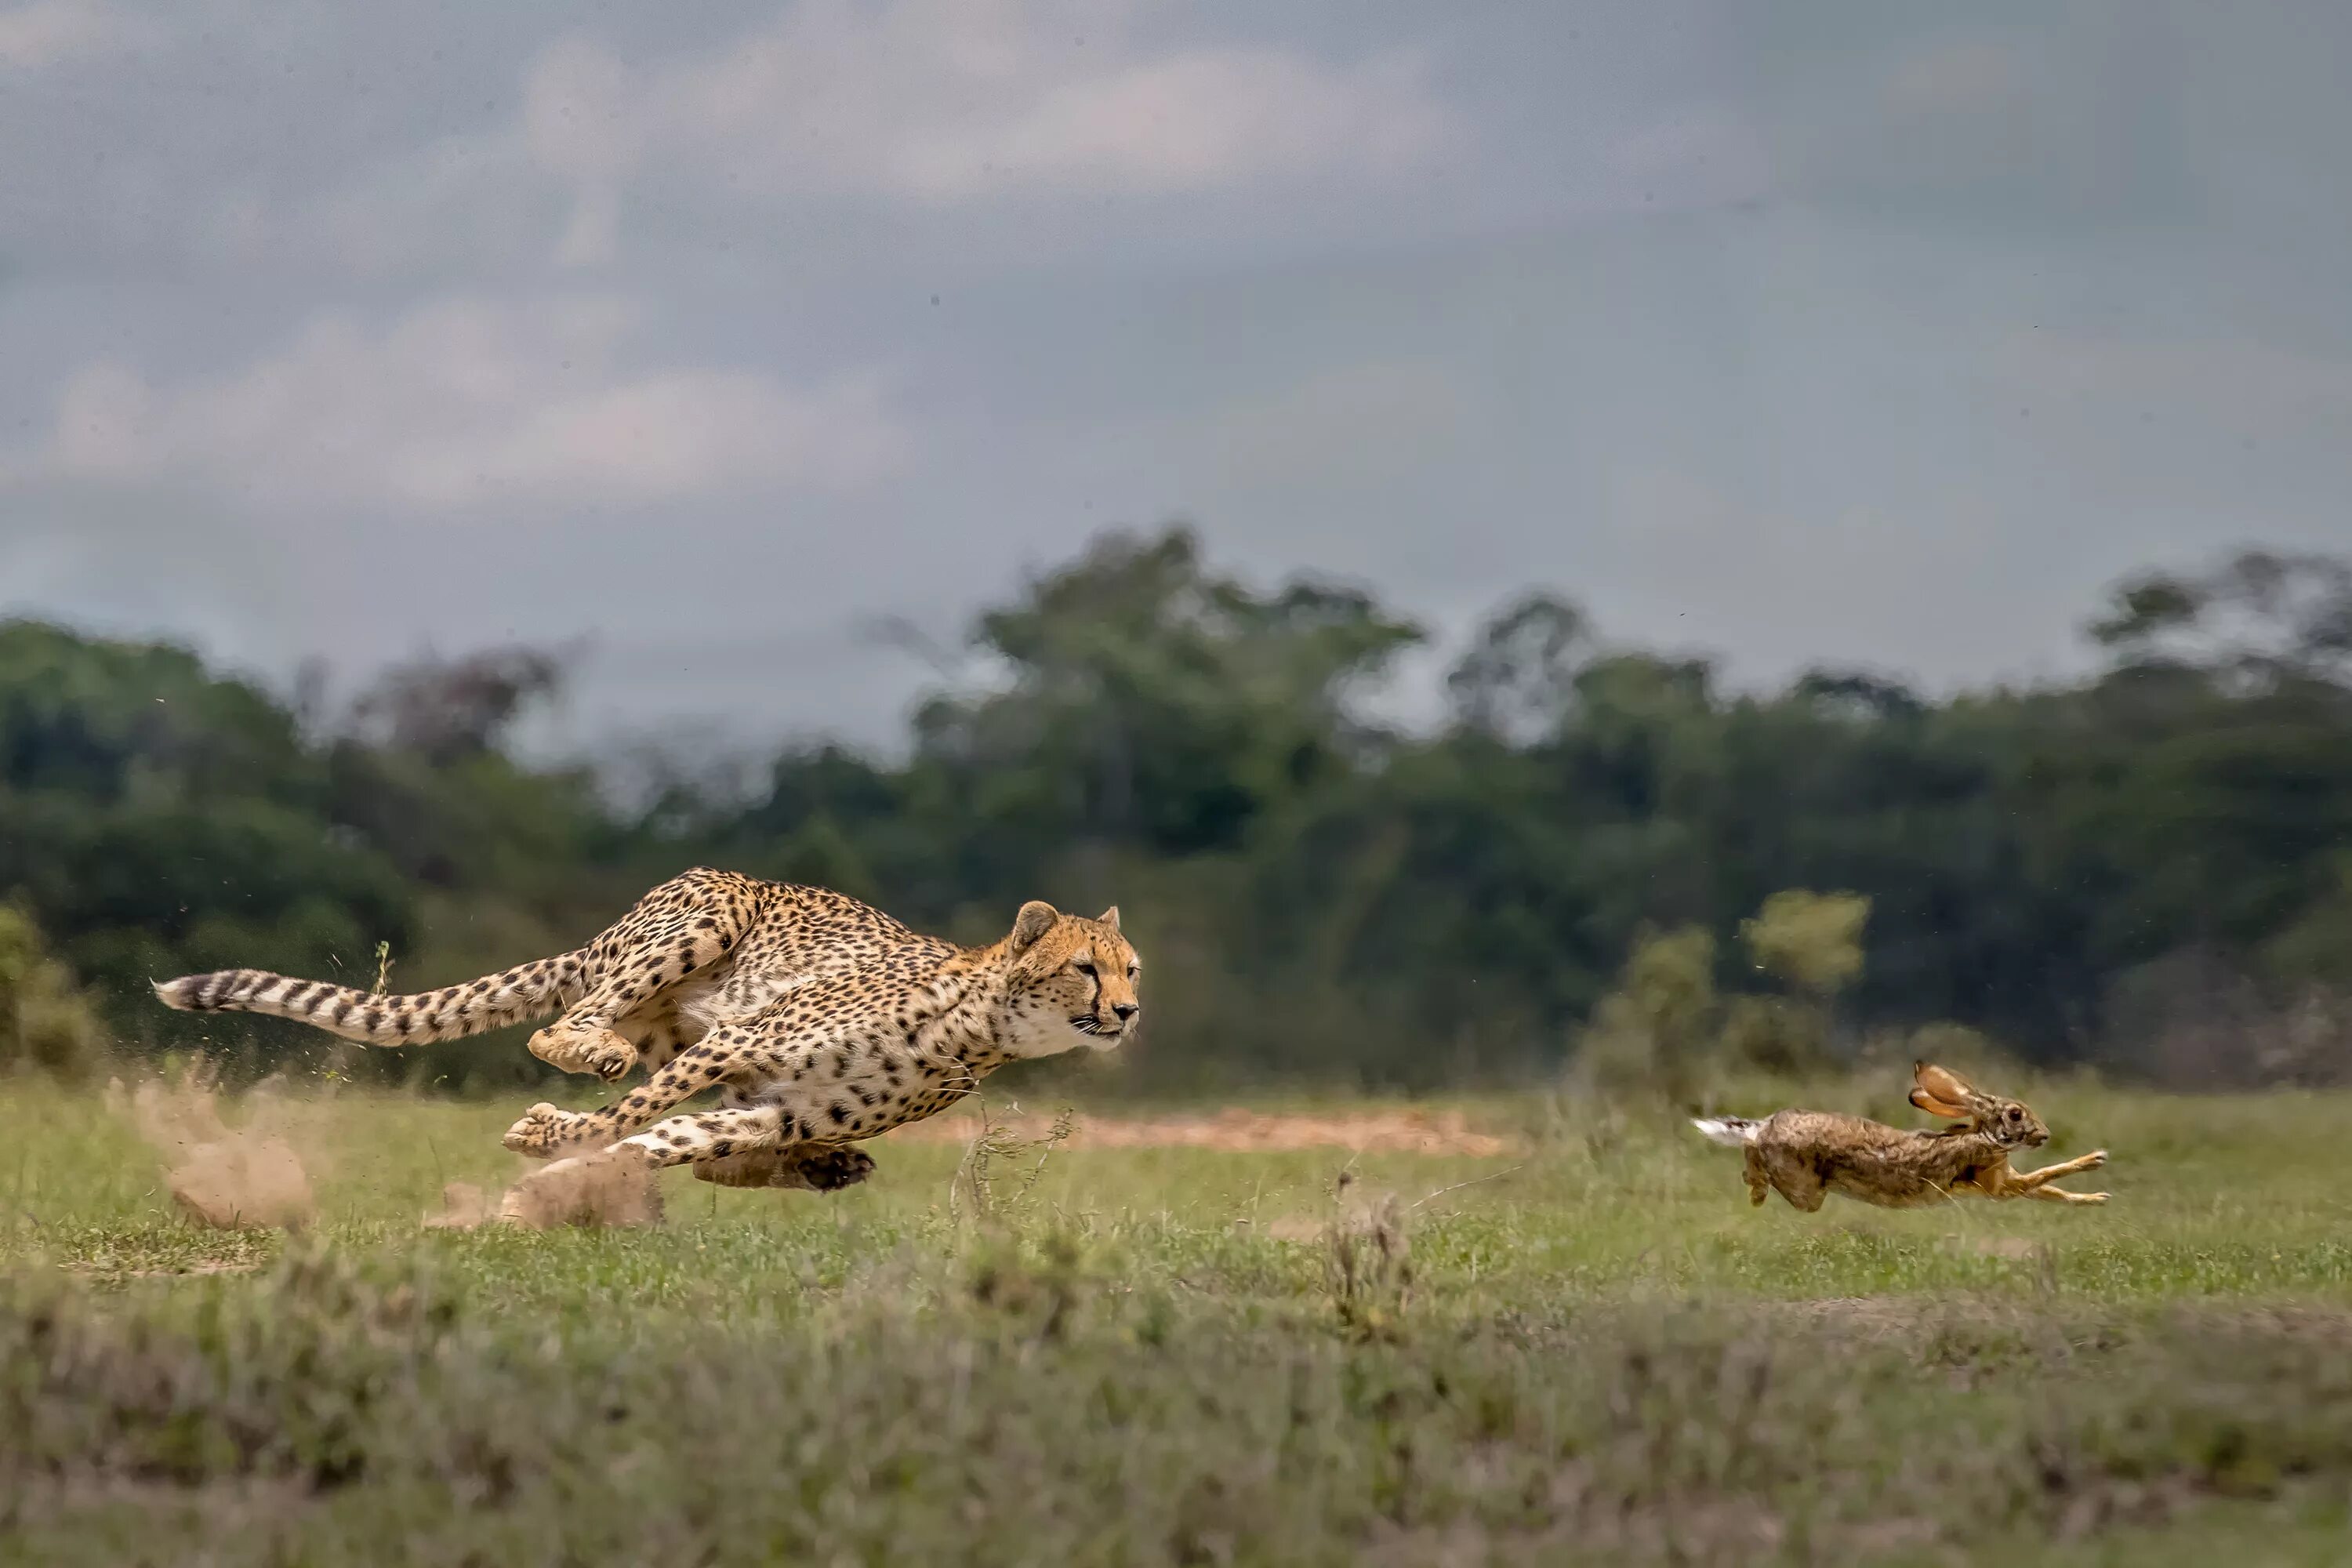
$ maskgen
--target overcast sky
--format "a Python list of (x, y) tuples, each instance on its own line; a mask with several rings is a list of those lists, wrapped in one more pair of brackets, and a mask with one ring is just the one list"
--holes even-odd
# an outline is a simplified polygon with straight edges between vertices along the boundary
[(993, 0), (320, 5), (285, 0), (0, 0), (0, 610), (178, 639), (274, 679), (319, 653), (347, 680), (418, 648), (593, 637), (570, 721), (580, 735), (712, 719), (737, 735), (894, 736), (923, 668), (858, 637), (870, 616), (902, 616), (943, 635), (1105, 526), (1192, 518), (1222, 562), (1265, 577), (1304, 568), (1364, 581), (1445, 635), (1531, 585), (1565, 591), (1621, 637), (1717, 651), (1738, 679), (1771, 679), (1813, 660), (1874, 666), (1936, 686), (2067, 668), (2077, 626), (2117, 574), (2246, 542), (2352, 547), (2352, 6), (2160, 0), (1799, 3)]

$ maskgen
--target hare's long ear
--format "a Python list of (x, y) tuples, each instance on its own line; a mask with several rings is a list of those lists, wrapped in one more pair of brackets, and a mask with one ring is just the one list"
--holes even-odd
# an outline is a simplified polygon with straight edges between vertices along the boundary
[(1915, 1087), (1908, 1096), (1912, 1104), (1932, 1115), (1954, 1121), (1969, 1121), (1969, 1102), (1976, 1096), (1971, 1088), (1958, 1075), (1941, 1068), (1922, 1062), (1915, 1064)]
[(1962, 1121), (1971, 1120), (1969, 1113), (1958, 1108), (1934, 1099), (1925, 1089), (1914, 1088), (1907, 1096), (1914, 1106), (1933, 1116), (1952, 1121)]

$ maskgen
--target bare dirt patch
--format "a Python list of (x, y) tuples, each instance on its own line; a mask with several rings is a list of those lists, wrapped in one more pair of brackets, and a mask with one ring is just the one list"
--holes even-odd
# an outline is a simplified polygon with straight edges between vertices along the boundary
[[(1263, 1152), (1335, 1149), (1352, 1152), (1492, 1157), (1518, 1152), (1513, 1141), (1472, 1129), (1463, 1112), (1403, 1110), (1328, 1115), (1259, 1113), (1237, 1107), (1208, 1116), (1132, 1119), (1088, 1116), (1080, 1118), (1066, 1138), (1066, 1148), (1196, 1148), (1226, 1152)], [(955, 1112), (910, 1124), (885, 1135), (888, 1138), (920, 1142), (968, 1142), (982, 1130), (977, 1113)], [(993, 1123), (1017, 1138), (1041, 1140), (1051, 1134), (1053, 1118), (1028, 1115)]]

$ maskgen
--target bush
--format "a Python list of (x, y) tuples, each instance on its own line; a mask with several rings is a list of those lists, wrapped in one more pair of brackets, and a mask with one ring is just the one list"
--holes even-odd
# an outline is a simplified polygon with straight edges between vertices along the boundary
[(40, 931), (29, 914), (13, 904), (0, 904), (0, 1066), (40, 1070), (76, 1080), (92, 1071), (103, 1051), (103, 1037), (96, 1010), (76, 984), (69, 971), (51, 955)]
[(1609, 1095), (1653, 1092), (1677, 1103), (1688, 1101), (1698, 1088), (1705, 1060), (1715, 1052), (1719, 1008), (1714, 981), (1715, 939), (1705, 928), (1692, 926), (1667, 932), (1644, 932), (1638, 940), (1615, 990), (1602, 999), (1580, 1041), (1580, 1068), (1591, 1087)]

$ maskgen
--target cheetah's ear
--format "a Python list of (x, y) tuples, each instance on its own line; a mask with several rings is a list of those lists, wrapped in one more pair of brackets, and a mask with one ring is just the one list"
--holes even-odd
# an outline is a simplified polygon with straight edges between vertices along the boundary
[(1015, 952), (1025, 950), (1048, 931), (1060, 918), (1059, 911), (1051, 904), (1043, 900), (1032, 900), (1024, 904), (1019, 910), (1011, 933), (1010, 943)]
[(1115, 932), (1119, 930), (1119, 912), (1117, 906), (1113, 905), (1107, 909), (1097, 922)]

